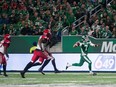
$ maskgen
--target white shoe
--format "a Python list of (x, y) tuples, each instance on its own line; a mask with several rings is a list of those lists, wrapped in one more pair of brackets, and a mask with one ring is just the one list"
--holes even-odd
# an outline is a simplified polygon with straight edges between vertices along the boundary
[(69, 63), (67, 63), (66, 67), (66, 71), (69, 67)]
[(98, 75), (94, 72), (90, 72), (90, 75), (94, 75), (92, 76)]

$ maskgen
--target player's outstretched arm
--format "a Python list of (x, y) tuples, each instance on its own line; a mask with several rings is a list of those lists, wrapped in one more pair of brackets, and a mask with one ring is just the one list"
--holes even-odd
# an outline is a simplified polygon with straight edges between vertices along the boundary
[(80, 45), (79, 44), (77, 41), (73, 46), (74, 49), (76, 47)]
[(43, 51), (42, 45), (42, 41), (43, 39), (41, 37), (38, 41), (38, 45), (39, 45), (41, 50)]

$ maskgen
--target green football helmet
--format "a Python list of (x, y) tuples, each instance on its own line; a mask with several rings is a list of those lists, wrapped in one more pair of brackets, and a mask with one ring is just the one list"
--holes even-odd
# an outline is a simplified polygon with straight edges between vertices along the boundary
[(83, 41), (88, 41), (89, 39), (87, 35), (83, 35), (82, 38)]

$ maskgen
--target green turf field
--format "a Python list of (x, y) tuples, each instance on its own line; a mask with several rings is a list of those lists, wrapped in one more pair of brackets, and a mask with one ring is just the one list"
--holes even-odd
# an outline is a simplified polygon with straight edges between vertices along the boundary
[(26, 78), (21, 78), (19, 73), (9, 72), (8, 75), (10, 76), (6, 77), (5, 77), (1, 75), (0, 76), (0, 84), (3, 85), (5, 84), (10, 85), (25, 85), (29, 84), (27, 85), (32, 84), (60, 84), (58, 83), (62, 84), (65, 83), (65, 84), (69, 83), (80, 84), (116, 84), (116, 73), (97, 73), (97, 76), (92, 76), (87, 73), (57, 73), (59, 74), (51, 73), (46, 73), (46, 75), (42, 75), (41, 73), (33, 72), (27, 72), (26, 74)]

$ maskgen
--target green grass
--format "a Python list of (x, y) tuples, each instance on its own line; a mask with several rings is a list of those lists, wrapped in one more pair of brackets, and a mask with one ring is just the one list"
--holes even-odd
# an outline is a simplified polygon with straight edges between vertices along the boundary
[(35, 72), (27, 72), (25, 76), (27, 77), (25, 78), (21, 78), (20, 74), (17, 72), (18, 73), (10, 72), (7, 74), (10, 76), (6, 77), (5, 77), (1, 75), (0, 76), (0, 84), (2, 85), (6, 84), (4, 85), (8, 84), (6, 85), (25, 85), (29, 84), (27, 85), (31, 84), (29, 85), (34, 84), (59, 84), (57, 83), (63, 84), (61, 83), (65, 84), (63, 83), (69, 84), (67, 83), (80, 84), (116, 84), (116, 73), (98, 73), (97, 76), (92, 76), (87, 73), (57, 73), (59, 74), (51, 73), (46, 73), (46, 75), (43, 75), (39, 73)]

